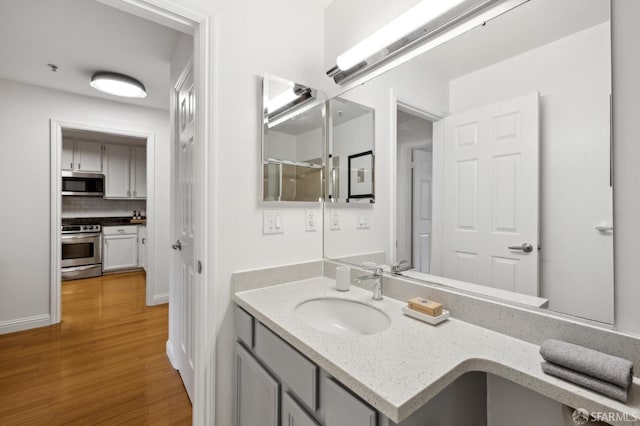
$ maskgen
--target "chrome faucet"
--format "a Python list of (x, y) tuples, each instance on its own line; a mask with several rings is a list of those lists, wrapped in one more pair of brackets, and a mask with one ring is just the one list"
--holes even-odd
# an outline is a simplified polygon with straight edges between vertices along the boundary
[(391, 266), (391, 272), (394, 274), (399, 274), (403, 271), (407, 270), (411, 267), (410, 266), (409, 262), (406, 260), (402, 260), (402, 261), (395, 263)]
[(362, 276), (356, 278), (356, 282), (361, 283), (368, 280), (374, 281), (374, 286), (372, 292), (373, 292), (372, 297), (373, 300), (382, 300), (383, 298), (382, 291), (383, 293), (383, 269), (380, 267), (374, 267), (372, 275), (368, 275)]

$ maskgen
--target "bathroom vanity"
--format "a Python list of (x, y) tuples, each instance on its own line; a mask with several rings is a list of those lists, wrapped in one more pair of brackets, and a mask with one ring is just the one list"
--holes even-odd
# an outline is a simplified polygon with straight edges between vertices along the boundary
[[(371, 293), (357, 288), (346, 298), (332, 289), (333, 279), (317, 278), (273, 288), (238, 294), (236, 298), (235, 317), (237, 339), (235, 348), (237, 388), (236, 389), (236, 425), (298, 425), (357, 426), (424, 425), (427, 419), (440, 419), (448, 424), (485, 425), (486, 409), (484, 404), (472, 404), (460, 395), (477, 396), (486, 393), (485, 376), (479, 373), (460, 373), (456, 383), (456, 395), (447, 388), (426, 404), (421, 395), (413, 398), (410, 394), (421, 387), (420, 381), (430, 380), (416, 367), (433, 358), (440, 359), (443, 353), (422, 352), (419, 344), (412, 349), (417, 351), (405, 360), (394, 362), (389, 358), (399, 351), (411, 350), (411, 340), (419, 337), (407, 332), (406, 325), (415, 321), (398, 315), (401, 304), (390, 299), (370, 304)], [(346, 334), (326, 333), (306, 325), (296, 309), (298, 302), (311, 299), (318, 289), (322, 289), (322, 300), (339, 301), (352, 305), (370, 306), (390, 320), (384, 334), (359, 335), (360, 331), (346, 330)], [(271, 301), (282, 301), (283, 291), (289, 294), (280, 319), (273, 316), (279, 309), (276, 304), (273, 311), (266, 306)], [(405, 332), (396, 334), (400, 326)]]
[[(325, 276), (304, 280), (236, 293), (236, 417), (238, 426), (288, 424), (288, 417), (307, 425), (420, 425), (430, 418), (449, 416), (443, 424), (486, 425), (486, 406), (478, 396), (486, 392), (485, 373), (498, 376), (571, 407), (585, 408), (590, 412), (613, 412), (630, 418), (640, 411), (640, 395), (635, 383), (627, 405), (544, 374), (540, 368), (539, 346), (454, 318), (434, 327), (402, 315), (403, 302), (386, 297), (381, 301), (371, 301), (371, 292), (354, 286), (348, 293), (336, 292), (334, 280)], [(385, 314), (390, 320), (387, 328), (376, 333), (359, 335), (357, 331), (349, 330), (344, 334), (319, 330), (305, 322), (297, 309), (301, 303), (315, 299), (344, 299), (366, 305)], [(626, 421), (612, 424), (640, 424), (640, 420), (633, 422)], [(451, 394), (454, 382), (456, 398)]]

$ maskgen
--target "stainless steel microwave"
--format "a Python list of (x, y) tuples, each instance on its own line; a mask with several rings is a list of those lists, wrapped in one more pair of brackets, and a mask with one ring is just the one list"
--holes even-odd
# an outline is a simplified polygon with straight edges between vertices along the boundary
[(62, 196), (96, 196), (100, 197), (104, 196), (104, 175), (92, 173), (83, 173), (64, 171), (62, 173)]

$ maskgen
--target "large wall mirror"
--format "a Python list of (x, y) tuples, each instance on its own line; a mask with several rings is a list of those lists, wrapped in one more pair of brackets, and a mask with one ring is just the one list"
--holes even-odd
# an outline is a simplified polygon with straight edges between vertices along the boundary
[[(325, 257), (359, 265), (368, 260), (384, 265), (385, 271), (550, 310), (612, 325), (614, 318), (612, 170), (611, 165), (611, 50), (610, 1), (599, 0), (532, 0), (415, 58), (339, 96), (339, 103), (351, 102), (374, 113), (376, 204), (366, 205), (325, 204)], [(364, 132), (340, 143), (353, 145), (353, 152), (363, 149), (356, 144), (373, 138)]]
[(296, 201), (317, 202), (323, 199), (323, 177), (325, 137), (325, 94), (310, 87), (271, 75), (264, 75), (263, 80), (263, 94), (262, 159), (261, 164), (263, 180), (262, 185), (262, 201)]

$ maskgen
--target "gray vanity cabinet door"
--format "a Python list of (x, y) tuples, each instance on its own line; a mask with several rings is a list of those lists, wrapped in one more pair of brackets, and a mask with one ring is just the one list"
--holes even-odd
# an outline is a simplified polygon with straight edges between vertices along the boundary
[(283, 396), (283, 404), (282, 421), (281, 426), (320, 426), (295, 400), (288, 392), (285, 392)]
[(324, 417), (326, 426), (376, 426), (377, 422), (377, 412), (365, 403), (360, 400), (331, 378), (324, 376), (322, 382), (322, 396), (324, 408)]
[(280, 385), (257, 361), (251, 354), (244, 349), (240, 343), (236, 342), (236, 377), (237, 381), (236, 398), (236, 426), (278, 426), (278, 418), (280, 403)]

